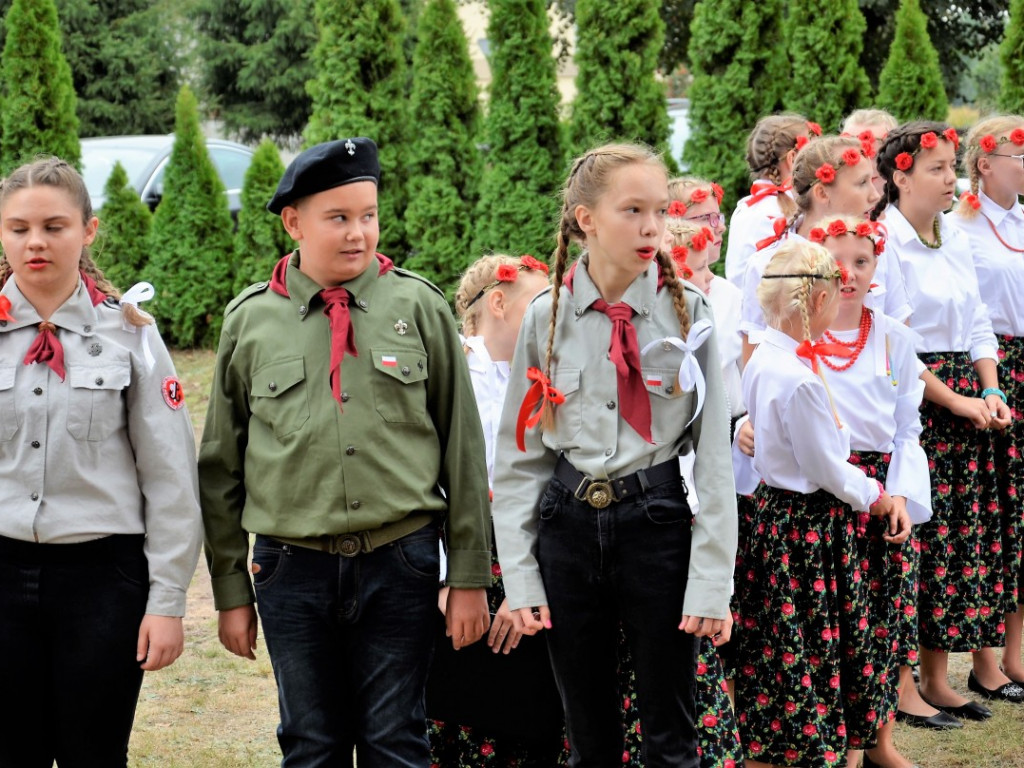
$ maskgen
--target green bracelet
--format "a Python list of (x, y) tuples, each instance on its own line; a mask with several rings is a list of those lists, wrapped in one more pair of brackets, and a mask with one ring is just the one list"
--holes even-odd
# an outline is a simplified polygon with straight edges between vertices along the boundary
[(981, 398), (984, 399), (991, 395), (998, 395), (1005, 405), (1008, 402), (1005, 393), (1001, 389), (993, 387), (989, 387), (984, 389), (981, 393)]

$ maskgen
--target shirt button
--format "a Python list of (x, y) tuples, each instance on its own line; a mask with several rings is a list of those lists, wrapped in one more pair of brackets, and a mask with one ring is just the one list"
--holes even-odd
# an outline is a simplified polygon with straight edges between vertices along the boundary
[(345, 392), (342, 392), (341, 397), (341, 401), (344, 402), (348, 402), (350, 398), (349, 394)]
[(35, 501), (39, 499), (39, 495), (37, 492), (33, 492), (30, 496), (31, 500)]
[(276, 382), (271, 381), (268, 385), (268, 387), (269, 391), (274, 392), (278, 389), (277, 388)]
[(605, 451), (605, 455), (607, 456), (611, 456), (613, 452), (613, 449), (611, 448), (607, 448)]
[(90, 325), (85, 325), (84, 324), (83, 329), (85, 333), (91, 333), (92, 331), (92, 326)]
[(42, 388), (38, 387), (37, 387), (32, 391), (35, 395), (39, 396), (43, 394), (43, 392)]
[(674, 392), (674, 385), (669, 385), (665, 388), (665, 392), (668, 394), (673, 394)]
[(606, 403), (606, 407), (610, 410), (614, 410), (616, 406), (616, 405), (615, 401), (611, 401), (611, 400)]
[(644, 317), (648, 317), (650, 314), (650, 309), (647, 307), (643, 307), (641, 311), (641, 315)]
[(367, 309), (368, 305), (367, 301), (363, 299), (358, 299), (357, 303), (360, 308)]
[(576, 307), (574, 311), (575, 315), (575, 316), (579, 317), (583, 314), (583, 310), (584, 311), (582, 307)]
[(348, 446), (346, 449), (345, 453), (350, 456), (355, 454), (357, 449), (353, 446)]
[(41, 443), (38, 441), (31, 441), (31, 446), (36, 449), (40, 448)]
[(298, 313), (301, 315), (305, 315), (308, 311), (306, 306), (305, 305), (301, 305), (298, 309)]
[(355, 500), (351, 503), (351, 507), (354, 509), (358, 509), (361, 507), (361, 503), (359, 500)]
[(668, 351), (672, 349), (672, 344), (666, 341), (667, 342), (663, 342), (662, 346), (663, 350)]
[(95, 380), (95, 384), (98, 386), (102, 386), (105, 380), (101, 377), (97, 377)]
[(409, 376), (410, 374), (410, 368), (407, 366), (403, 366), (401, 369), (402, 374), (405, 376)]

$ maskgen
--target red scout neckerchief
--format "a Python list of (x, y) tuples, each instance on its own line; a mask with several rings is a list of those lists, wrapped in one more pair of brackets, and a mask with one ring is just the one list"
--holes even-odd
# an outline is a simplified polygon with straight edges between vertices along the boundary
[(792, 185), (791, 180), (786, 179), (781, 185), (774, 185), (770, 181), (762, 180), (758, 180), (754, 182), (750, 190), (750, 195), (746, 202), (747, 206), (752, 206), (759, 202), (766, 197), (775, 196), (787, 192), (792, 189)]
[[(52, 322), (44, 321), (38, 325), (39, 332), (23, 360), (23, 364), (43, 363), (50, 367), (64, 382), (66, 375), (64, 364), (64, 352), (62, 344), (56, 335), (57, 328)], [(108, 297), (97, 288), (95, 281), (84, 272), (80, 272), (80, 276), (87, 290), (93, 307), (103, 303)], [(6, 319), (12, 319), (5, 311)], [(11, 305), (8, 300), (7, 307)]]
[[(341, 405), (341, 362), (346, 352), (354, 357), (358, 357), (348, 304), (352, 294), (343, 286), (322, 289), (319, 294), (326, 304), (323, 314), (329, 318), (331, 339), (330, 383), (333, 396)], [(275, 266), (269, 286), (271, 290), (286, 298), (290, 297), (286, 284), (287, 269), (291, 254), (281, 258)], [(379, 267), (378, 276), (382, 276), (394, 267), (393, 261), (378, 252), (376, 256)]]

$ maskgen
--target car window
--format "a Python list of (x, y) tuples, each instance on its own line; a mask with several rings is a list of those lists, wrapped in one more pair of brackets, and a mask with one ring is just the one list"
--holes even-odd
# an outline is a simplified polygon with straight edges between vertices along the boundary
[(126, 171), (130, 181), (135, 187), (139, 184), (141, 175), (157, 153), (154, 149), (136, 149), (121, 147), (83, 147), (82, 164), (82, 173), (89, 195), (95, 199), (103, 195), (104, 189), (117, 161), (121, 162)]
[(242, 190), (244, 178), (252, 159), (251, 154), (227, 148), (211, 148), (210, 155), (227, 190), (232, 191)]

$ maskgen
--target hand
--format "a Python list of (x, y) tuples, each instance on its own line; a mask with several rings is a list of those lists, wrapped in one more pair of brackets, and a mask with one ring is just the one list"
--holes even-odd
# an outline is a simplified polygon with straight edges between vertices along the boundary
[(141, 622), (137, 645), (137, 660), (144, 671), (155, 671), (171, 665), (182, 654), (184, 647), (184, 637), (181, 617), (174, 617), (146, 614)]
[(521, 608), (511, 613), (515, 630), (521, 634), (533, 636), (539, 631), (552, 628), (550, 609), (545, 605), (531, 608)]
[(989, 426), (992, 429), (1003, 430), (1011, 424), (1012, 420), (1012, 412), (1008, 405), (997, 395), (989, 395), (984, 401), (989, 409), (991, 420)]
[(453, 649), (458, 650), (479, 640), (487, 630), (490, 623), (490, 616), (487, 604), (486, 592), (484, 588), (450, 588), (445, 614), (446, 618), (446, 635), (452, 639)]
[(742, 453), (750, 457), (754, 457), (754, 427), (748, 418), (740, 427), (737, 437), (737, 445)]
[(883, 540), (895, 544), (902, 544), (910, 535), (912, 524), (906, 508), (906, 498), (901, 496), (892, 496), (892, 509), (888, 515), (889, 523), (887, 532), (883, 534)]
[(508, 602), (507, 597), (501, 604), (492, 622), (488, 636), (487, 643), (494, 653), (501, 651), (506, 655), (513, 649), (517, 647), (522, 636), (522, 632), (516, 630), (512, 612), (508, 609)]
[(732, 619), (714, 619), (706, 617), (683, 615), (678, 629), (698, 637), (710, 637), (716, 646), (728, 642), (731, 636)]
[(446, 615), (448, 598), (450, 587), (444, 586), (439, 589), (438, 600), (438, 607), (442, 615)]
[(256, 612), (253, 605), (245, 605), (234, 608), (220, 611), (218, 615), (218, 624), (219, 638), (222, 644), (227, 650), (236, 655), (247, 659), (254, 660), (255, 656), (254, 652), (257, 646), (258, 626)]
[(978, 430), (988, 428), (993, 409), (983, 400), (979, 398), (971, 398), (960, 395), (955, 395), (949, 409), (953, 414), (968, 419)]
[(877, 501), (870, 505), (869, 512), (872, 516), (889, 516), (893, 508), (893, 498), (884, 490)]

